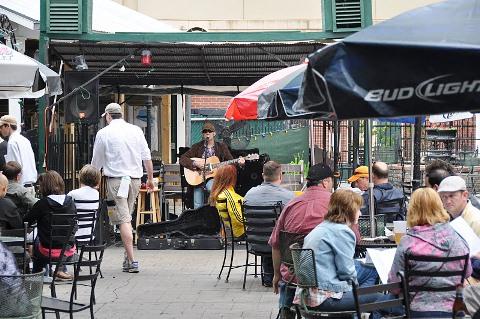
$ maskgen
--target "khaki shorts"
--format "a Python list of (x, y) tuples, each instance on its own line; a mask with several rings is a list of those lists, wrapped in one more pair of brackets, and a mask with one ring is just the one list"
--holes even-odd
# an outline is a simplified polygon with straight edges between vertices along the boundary
[(141, 181), (139, 178), (132, 178), (130, 184), (128, 198), (117, 197), (118, 190), (121, 182), (121, 178), (107, 178), (107, 199), (115, 201), (115, 207), (113, 211), (109, 215), (109, 220), (112, 225), (119, 225), (125, 223), (130, 223), (132, 219), (132, 213), (136, 199), (140, 189)]

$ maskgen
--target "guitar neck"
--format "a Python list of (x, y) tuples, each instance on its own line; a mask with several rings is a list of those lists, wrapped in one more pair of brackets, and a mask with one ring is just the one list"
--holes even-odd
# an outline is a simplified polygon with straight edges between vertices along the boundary
[(234, 159), (218, 163), (214, 164), (211, 164), (211, 168), (214, 169), (219, 167), (225, 165), (233, 164), (239, 161), (239, 158), (235, 159)]

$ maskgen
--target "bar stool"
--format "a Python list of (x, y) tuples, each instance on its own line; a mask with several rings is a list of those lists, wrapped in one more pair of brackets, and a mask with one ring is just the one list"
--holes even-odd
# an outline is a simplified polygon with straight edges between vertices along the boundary
[[(140, 189), (140, 191), (137, 200), (137, 209), (136, 226), (138, 229), (138, 226), (145, 223), (145, 215), (150, 215), (151, 219), (151, 222), (156, 223), (161, 221), (161, 215), (159, 198), (159, 194), (160, 190), (157, 188), (148, 192), (147, 189)], [(149, 194), (150, 206), (149, 210), (145, 210), (146, 199)], [(139, 236), (135, 236), (135, 242), (137, 242)]]

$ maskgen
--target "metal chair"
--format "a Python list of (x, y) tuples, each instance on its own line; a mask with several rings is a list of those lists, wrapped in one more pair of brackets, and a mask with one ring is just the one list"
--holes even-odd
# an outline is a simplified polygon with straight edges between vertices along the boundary
[[(405, 315), (397, 316), (390, 316), (387, 318), (391, 319), (410, 318), (410, 313), (408, 305), (408, 301), (406, 283), (404, 277), (403, 272), (399, 272), (398, 274), (401, 279), (400, 282), (376, 285), (367, 287), (358, 287), (357, 283), (353, 282), (352, 284), (354, 297), (355, 301), (357, 318), (361, 318), (361, 314), (365, 312), (369, 313), (375, 310), (387, 309), (392, 307), (403, 306)], [(360, 303), (359, 296), (385, 292), (386, 291), (392, 291), (399, 292), (397, 298), (390, 300), (371, 302), (373, 303)]]
[[(243, 286), (245, 290), (246, 278), (249, 266), (249, 255), (251, 254), (255, 256), (255, 271), (254, 275), (257, 276), (257, 268), (256, 257), (260, 256), (262, 260), (267, 257), (271, 257), (271, 248), (268, 244), (268, 242), (279, 215), (280, 215), (282, 208), (282, 203), (280, 202), (272, 206), (260, 206), (242, 205), (244, 224), (246, 239), (246, 257)], [(265, 274), (262, 266), (261, 272), (262, 284), (264, 281), (264, 276)]]
[[(64, 264), (63, 257), (68, 245), (75, 243), (75, 235), (77, 227), (77, 214), (57, 214), (49, 213), (50, 223), (49, 237), (48, 248), (49, 252), (48, 257), (48, 267), (49, 275), (52, 276), (52, 262), (57, 260), (52, 259), (52, 249), (56, 248), (61, 247), (61, 252), (59, 260)], [(58, 259), (57, 261), (57, 269), (58, 267)]]
[[(95, 288), (98, 277), (100, 273), (100, 267), (103, 257), (105, 245), (100, 246), (84, 246), (81, 248), (79, 260), (74, 265), (74, 277), (69, 300), (57, 299), (55, 291), (52, 291), (52, 297), (43, 297), (41, 306), (42, 310), (42, 318), (45, 318), (46, 311), (52, 311), (56, 313), (62, 312), (70, 314), (70, 318), (73, 318), (73, 313), (82, 311), (86, 309), (90, 309), (90, 318), (94, 318), (93, 306), (95, 303)], [(80, 303), (74, 301), (79, 287), (87, 287), (90, 292), (88, 303)], [(92, 273), (88, 273), (84, 268), (82, 272), (82, 267), (91, 269), (93, 266), (96, 270)], [(90, 260), (84, 256), (87, 254), (92, 258)]]
[[(281, 264), (285, 265), (288, 269), (289, 275), (290, 277), (288, 282), (286, 282), (286, 289), (296, 290), (297, 285), (295, 279), (294, 281), (295, 276), (293, 260), (292, 255), (290, 248), (291, 244), (297, 243), (301, 246), (306, 235), (304, 234), (293, 233), (285, 231), (280, 231), (279, 236), (279, 240), (280, 258)], [(279, 311), (277, 318), (283, 317), (282, 312), (286, 310), (282, 308)], [(300, 319), (301, 317), (300, 313), (297, 307), (295, 307), (295, 311), (297, 314), (297, 318)]]
[[(224, 256), (222, 264), (221, 269), (216, 279), (220, 279), (224, 268), (228, 268), (227, 278), (226, 276), (225, 282), (228, 282), (231, 270), (234, 269), (246, 266), (244, 265), (233, 265), (235, 250), (235, 245), (241, 243), (239, 242), (246, 241), (244, 237), (237, 238), (234, 236), (233, 229), (231, 226), (231, 221), (230, 216), (227, 212), (223, 214), (227, 218), (223, 219), (219, 211), (219, 217), (221, 224), (221, 230), (224, 235)], [(229, 265), (225, 265), (229, 245), (231, 247), (230, 254), (230, 260)], [(226, 208), (227, 203), (227, 199), (221, 199), (216, 202), (224, 203)], [(227, 229), (229, 230), (229, 234), (227, 236)]]
[(297, 284), (299, 288), (302, 288), (301, 297), (301, 301), (299, 308), (302, 318), (353, 318), (357, 311), (346, 311), (330, 312), (317, 310), (307, 307), (306, 298), (309, 292), (309, 288), (314, 288), (318, 287), (317, 275), (316, 271), (314, 250), (310, 249), (303, 249), (297, 242), (291, 246), (291, 250), (295, 273), (297, 280)]
[(28, 223), (26, 221), (24, 224), (24, 228), (20, 229), (2, 230), (2, 236), (6, 236), (23, 237), (23, 243), (16, 243), (11, 244), (6, 242), (5, 244), (13, 254), (17, 263), (17, 268), (22, 269), (22, 273), (29, 273), (29, 265), (30, 257), (28, 253), (27, 246)]
[(38, 318), (41, 312), (41, 308), (43, 285), (43, 272), (32, 274), (0, 276), (0, 319), (27, 318)]
[[(444, 292), (452, 294), (452, 301), (455, 297), (456, 289), (458, 285), (463, 285), (466, 275), (468, 264), (470, 263), (468, 254), (460, 256), (445, 257), (423, 256), (417, 256), (406, 253), (404, 256), (405, 264), (405, 269), (404, 273), (406, 285), (406, 289), (409, 303), (410, 304), (417, 293), (422, 292)], [(458, 281), (450, 285), (436, 286), (437, 281), (433, 279), (439, 277), (458, 277)], [(455, 263), (463, 260), (463, 267), (453, 270), (449, 267), (446, 267), (445, 264), (450, 263)], [(424, 284), (420, 285), (411, 285), (412, 278), (424, 278)], [(419, 266), (421, 266), (427, 264), (437, 269), (430, 269), (418, 270)], [(438, 267), (433, 266), (438, 264)]]

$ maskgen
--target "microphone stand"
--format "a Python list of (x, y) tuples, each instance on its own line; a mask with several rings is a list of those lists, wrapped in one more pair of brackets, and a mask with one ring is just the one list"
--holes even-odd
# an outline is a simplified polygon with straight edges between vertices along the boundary
[(204, 202), (204, 205), (207, 204), (208, 199), (206, 181), (206, 175), (207, 157), (206, 159), (207, 154), (208, 138), (205, 138), (204, 143), (204, 152), (203, 156), (204, 160), (204, 163), (202, 171), (202, 186)]

